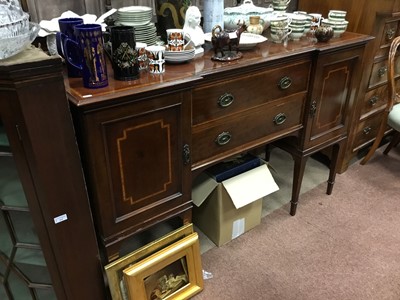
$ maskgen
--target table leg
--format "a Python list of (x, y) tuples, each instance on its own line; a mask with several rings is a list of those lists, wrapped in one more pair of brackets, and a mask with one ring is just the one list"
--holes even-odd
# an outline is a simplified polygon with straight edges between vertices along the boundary
[(294, 216), (296, 213), (297, 206), (300, 192), (303, 178), (306, 164), (308, 157), (309, 156), (302, 156), (292, 155), (294, 160), (294, 169), (293, 178), (292, 191), (292, 195), (290, 211), (290, 215)]

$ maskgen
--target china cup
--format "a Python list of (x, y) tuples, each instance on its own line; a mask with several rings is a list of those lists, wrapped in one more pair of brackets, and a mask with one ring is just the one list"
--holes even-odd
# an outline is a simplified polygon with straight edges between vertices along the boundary
[(290, 39), (296, 41), (300, 40), (300, 39), (304, 34), (304, 26), (298, 26), (291, 24), (290, 26), (291, 32), (289, 36)]
[(290, 25), (292, 20), (287, 15), (283, 14), (279, 15), (276, 15), (270, 19), (270, 27), (273, 28), (281, 28), (286, 27)]
[(191, 36), (187, 33), (185, 33), (183, 29), (173, 28), (172, 29), (168, 29), (166, 30), (167, 34), (167, 38), (168, 48), (169, 51), (184, 51), (191, 41)]
[(292, 30), (290, 27), (276, 28), (272, 28), (271, 26), (270, 33), (271, 38), (274, 43), (281, 43), (286, 40), (289, 36), (291, 34)]
[(347, 13), (346, 11), (340, 10), (330, 10), (328, 14), (328, 18), (331, 20), (336, 21), (344, 21), (346, 17)]
[(161, 74), (165, 72), (165, 47), (163, 46), (158, 46), (152, 45), (154, 46), (149, 46), (145, 48), (147, 57), (148, 59), (148, 71), (153, 74)]

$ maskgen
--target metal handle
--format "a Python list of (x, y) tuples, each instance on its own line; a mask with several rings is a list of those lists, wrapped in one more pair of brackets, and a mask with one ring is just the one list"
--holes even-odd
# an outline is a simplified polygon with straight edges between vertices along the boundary
[(183, 161), (184, 165), (185, 165), (189, 164), (191, 159), (190, 158), (190, 148), (188, 144), (185, 144), (183, 147)]
[(287, 118), (285, 114), (284, 113), (280, 113), (278, 114), (274, 117), (273, 121), (276, 125), (280, 125), (284, 123), (285, 122)]
[(384, 66), (378, 69), (378, 76), (381, 77), (382, 77), (386, 74), (387, 70), (387, 66)]
[(285, 77), (281, 78), (278, 84), (278, 85), (280, 88), (280, 89), (284, 90), (289, 88), (290, 87), (292, 83), (292, 79), (288, 76), (283, 76)]
[(363, 133), (366, 135), (370, 133), (372, 129), (371, 127), (366, 127), (363, 129)]
[(228, 132), (221, 132), (217, 137), (215, 141), (218, 145), (222, 146), (228, 144), (230, 142), (232, 135)]
[(386, 33), (386, 39), (387, 41), (391, 41), (395, 36), (396, 30), (393, 28), (391, 28), (387, 30)]
[(375, 95), (376, 96), (371, 97), (369, 100), (370, 105), (373, 106), (378, 102), (379, 98), (379, 97)]
[(315, 100), (311, 103), (310, 112), (310, 117), (314, 117), (317, 109), (317, 103)]
[(218, 101), (218, 105), (221, 107), (226, 107), (230, 106), (233, 102), (234, 100), (234, 96), (232, 94), (228, 93), (224, 93), (223, 95), (219, 97)]

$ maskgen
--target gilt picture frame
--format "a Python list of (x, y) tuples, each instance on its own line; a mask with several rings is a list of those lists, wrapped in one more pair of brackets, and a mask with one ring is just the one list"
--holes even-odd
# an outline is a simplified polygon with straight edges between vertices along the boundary
[(159, 300), (188, 299), (203, 290), (204, 284), (202, 273), (200, 249), (198, 234), (195, 232), (134, 264), (123, 271), (124, 275), (124, 279), (128, 292), (128, 299), (133, 300)]
[(181, 227), (162, 237), (112, 262), (105, 266), (105, 270), (112, 300), (127, 300), (128, 298), (126, 286), (123, 279), (123, 270), (143, 259), (178, 241), (187, 236), (193, 233), (193, 224), (191, 223)]

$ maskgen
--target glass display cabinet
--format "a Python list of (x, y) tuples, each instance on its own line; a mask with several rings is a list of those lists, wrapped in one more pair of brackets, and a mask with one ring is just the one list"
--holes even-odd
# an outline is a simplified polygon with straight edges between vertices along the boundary
[[(104, 299), (106, 294), (102, 285), (97, 283), (103, 280), (99, 254), (78, 151), (68, 104), (65, 93), (62, 63), (60, 57), (50, 57), (38, 48), (30, 48), (23, 52), (0, 62), (0, 299)], [(85, 284), (81, 283), (85, 275)]]
[(0, 120), (0, 220), (0, 275), (1, 279), (0, 294), (0, 299), (56, 299), (47, 265), (40, 244), (36, 229), (32, 219), (28, 204), (16, 167), (9, 143), (2, 121)]

